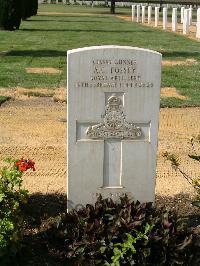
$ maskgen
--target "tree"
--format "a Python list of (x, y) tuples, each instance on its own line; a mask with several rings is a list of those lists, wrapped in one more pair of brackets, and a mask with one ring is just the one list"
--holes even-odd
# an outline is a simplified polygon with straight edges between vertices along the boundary
[(22, 5), (22, 19), (24, 20), (28, 18), (37, 14), (38, 5), (38, 1), (36, 0), (21, 0), (22, 4), (21, 7)]
[(0, 0), (0, 28), (6, 30), (14, 30), (19, 29), (20, 23), (21, 23), (21, 19), (26, 19), (29, 17), (37, 14), (38, 4), (38, 0)]
[(111, 9), (110, 10), (111, 14), (115, 14), (115, 0), (111, 0)]
[(0, 0), (0, 28), (6, 30), (12, 30), (19, 29), (19, 28), (21, 21), (21, 0)]

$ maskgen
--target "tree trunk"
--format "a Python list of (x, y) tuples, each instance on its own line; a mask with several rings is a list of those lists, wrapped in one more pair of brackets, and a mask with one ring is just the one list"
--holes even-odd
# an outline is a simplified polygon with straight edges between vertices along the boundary
[(115, 0), (111, 0), (111, 9), (110, 10), (111, 14), (115, 14)]

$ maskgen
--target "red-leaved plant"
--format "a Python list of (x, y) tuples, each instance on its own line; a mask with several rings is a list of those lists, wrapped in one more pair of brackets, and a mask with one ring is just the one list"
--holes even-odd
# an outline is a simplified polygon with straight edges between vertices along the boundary
[(35, 171), (35, 166), (34, 168), (35, 162), (29, 159), (27, 160), (22, 158), (21, 160), (16, 161), (16, 162), (15, 164), (20, 172), (23, 172), (29, 169), (33, 169), (31, 170)]

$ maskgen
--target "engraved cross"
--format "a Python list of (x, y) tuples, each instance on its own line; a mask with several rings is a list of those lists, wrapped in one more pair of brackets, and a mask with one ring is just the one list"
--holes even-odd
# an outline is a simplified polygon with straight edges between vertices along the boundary
[(139, 123), (135, 124), (127, 121), (124, 112), (123, 103), (122, 99), (114, 94), (108, 98), (105, 108), (105, 112), (102, 116), (102, 122), (98, 123), (78, 123), (77, 127), (78, 129), (78, 139), (80, 140), (85, 139), (81, 136), (85, 136), (88, 140), (104, 140), (104, 149), (103, 172), (103, 181), (102, 188), (123, 188), (122, 179), (122, 175), (123, 171), (122, 166), (122, 157), (123, 141), (128, 140), (145, 140), (146, 135), (145, 132), (145, 128), (149, 128), (150, 122), (146, 123)]

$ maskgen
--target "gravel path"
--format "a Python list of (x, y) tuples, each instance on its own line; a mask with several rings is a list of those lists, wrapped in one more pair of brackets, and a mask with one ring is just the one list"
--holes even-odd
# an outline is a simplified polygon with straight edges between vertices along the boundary
[[(0, 119), (1, 123), (0, 134), (0, 163), (2, 166), (2, 159), (8, 157), (21, 158), (21, 157), (33, 159), (36, 163), (36, 172), (29, 172), (24, 175), (24, 186), (32, 193), (40, 192), (43, 193), (66, 193), (66, 104), (53, 101), (52, 97), (29, 97), (23, 96), (3, 104), (0, 108)], [(165, 108), (160, 110), (160, 119), (159, 142), (157, 168), (157, 178), (156, 191), (157, 195), (166, 196), (173, 196), (181, 193), (188, 194), (192, 194), (192, 189), (184, 179), (172, 169), (169, 162), (166, 162), (162, 156), (162, 152), (166, 151), (173, 152), (179, 155), (184, 169), (190, 174), (197, 177), (199, 171), (198, 164), (188, 159), (187, 154), (191, 152), (191, 148), (187, 140), (191, 135), (200, 133), (200, 108), (183, 108), (171, 109)]]
[(0, 107), (0, 119), (1, 123), (0, 134), (0, 162), (4, 158), (11, 156), (17, 159), (23, 157), (33, 159), (36, 164), (36, 172), (27, 172), (24, 177), (24, 186), (32, 193), (36, 192), (47, 193), (66, 193), (66, 187), (66, 123), (61, 119), (66, 118), (66, 104), (53, 102), (52, 98), (38, 97), (23, 97), (13, 101), (7, 102)]

